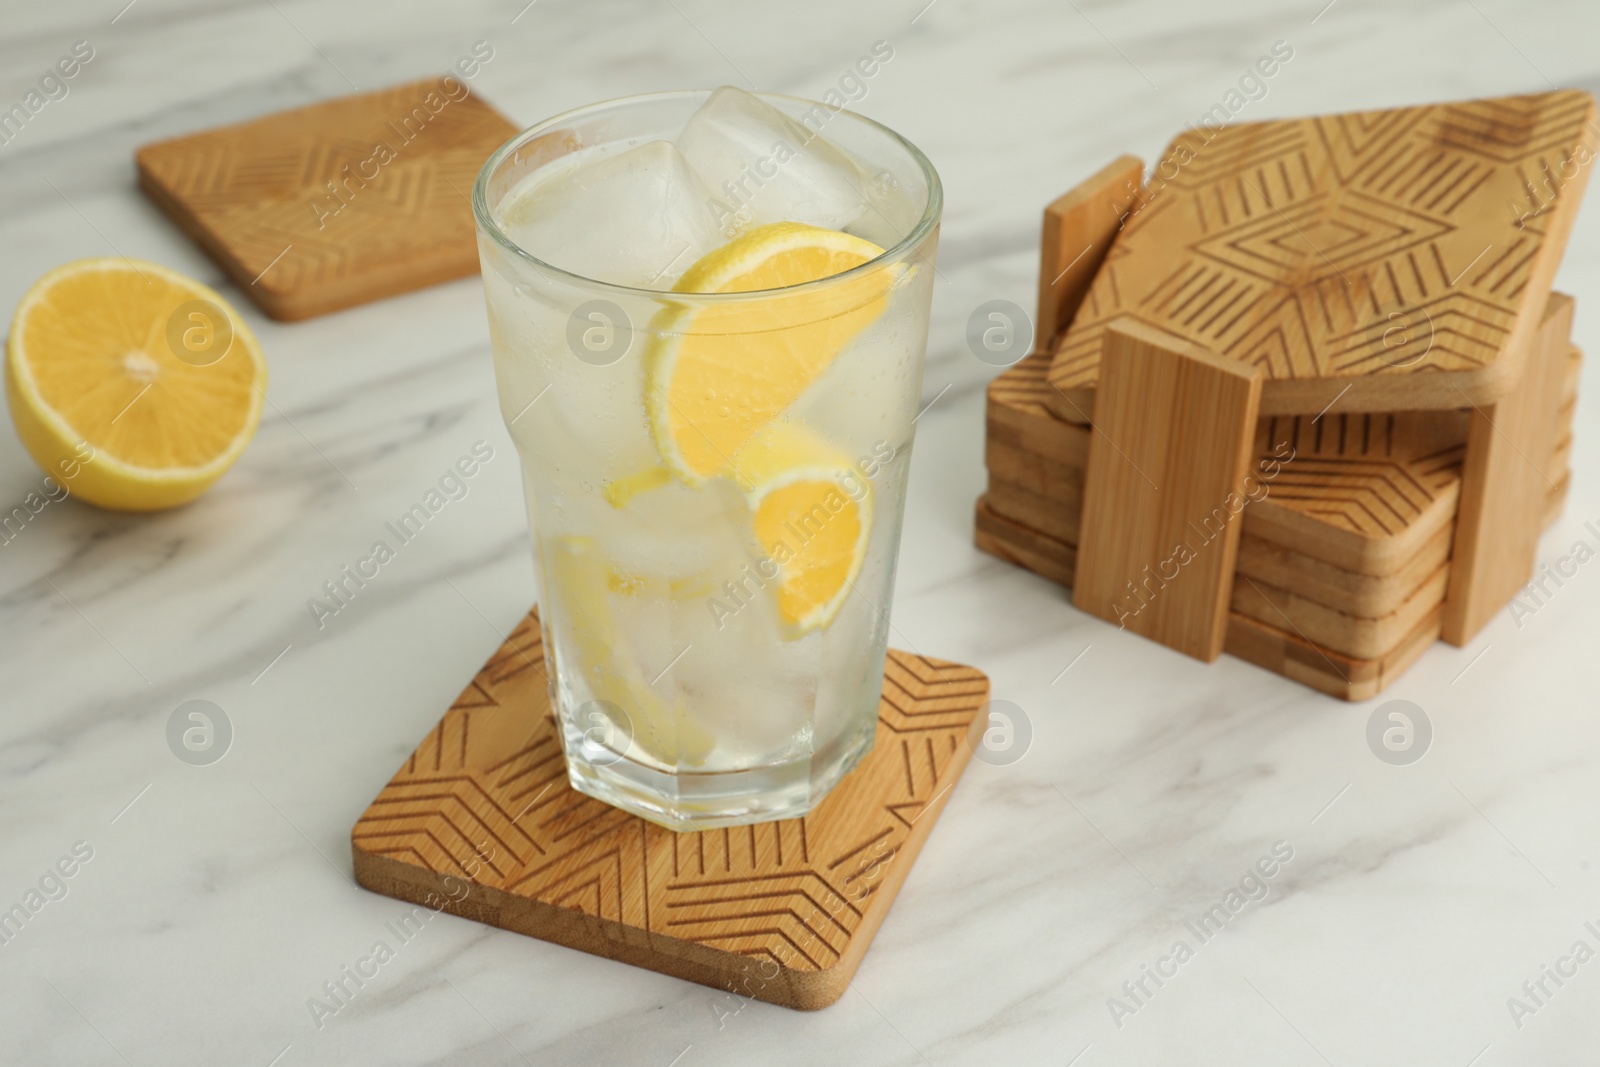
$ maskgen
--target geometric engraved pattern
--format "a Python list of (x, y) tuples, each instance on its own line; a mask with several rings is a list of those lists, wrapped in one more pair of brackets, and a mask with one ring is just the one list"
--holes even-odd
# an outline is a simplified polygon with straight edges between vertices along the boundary
[(1171, 143), (1098, 272), (1083, 305), (1053, 355), (1051, 409), (1067, 420), (1088, 422), (1106, 326), (1127, 314), (1221, 355), (1264, 368), (1263, 414), (1314, 414), (1337, 400), (1336, 410), (1363, 411), (1461, 407), (1492, 402), (1510, 391), (1569, 233), (1600, 132), (1592, 95), (1567, 90), (1535, 95), (1184, 131)]
[(479, 265), (469, 195), (483, 161), (517, 129), (455, 79), (432, 78), (376, 92), (332, 100), (240, 124), (145, 146), (135, 154), (142, 189), (273, 318), (296, 320), (473, 273)]
[[(1265, 417), (1258, 425), (1258, 454), (1267, 455), (1292, 445), (1294, 460), (1282, 465), (1266, 497), (1245, 509), (1255, 524), (1283, 541), (1287, 532), (1299, 546), (1333, 564), (1372, 574), (1388, 573), (1455, 517), (1468, 419), (1464, 412), (1442, 411), (1393, 414), (1328, 414), (1314, 421), (1310, 416)], [(1327, 550), (1334, 545), (1347, 546), (1345, 552)]]
[(528, 614), (362, 816), (351, 832), (356, 878), (368, 888), (579, 949), (791, 1007), (819, 1009), (842, 995), (988, 721), (978, 713), (990, 689), (985, 675), (974, 669), (892, 650), (888, 653), (875, 749), (804, 818), (694, 832), (673, 832), (575, 791), (569, 786), (559, 734), (550, 711), (537, 611)]

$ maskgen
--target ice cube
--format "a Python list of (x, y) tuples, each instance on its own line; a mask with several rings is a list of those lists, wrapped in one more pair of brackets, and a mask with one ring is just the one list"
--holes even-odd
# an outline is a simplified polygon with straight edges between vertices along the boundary
[[(534, 456), (568, 487), (582, 486), (592, 493), (609, 480), (633, 474), (659, 460), (659, 453), (638, 407), (644, 388), (643, 362), (639, 357), (644, 337), (642, 330), (634, 334), (628, 350), (632, 357), (601, 365), (579, 360), (570, 346), (571, 313), (566, 303), (536, 298), (531, 289), (497, 269), (492, 262), (482, 273), (488, 299), (490, 337), (502, 413), (520, 450)], [(628, 302), (636, 308), (645, 302)]]
[(502, 225), (511, 239), (538, 259), (582, 276), (633, 287), (666, 290), (696, 259), (725, 242), (719, 231), (719, 219), (730, 213), (697, 177), (673, 143), (657, 140), (621, 151), (583, 151), (535, 174), (528, 185), (514, 190), (502, 214)]
[[(753, 95), (731, 86), (716, 89), (689, 120), (675, 143), (703, 184), (735, 210), (732, 229), (788, 220), (843, 231), (869, 209), (868, 192), (869, 174), (858, 161), (811, 129)], [(724, 219), (723, 236), (733, 236), (728, 221)], [(823, 117), (831, 114), (819, 106), (816, 111)]]

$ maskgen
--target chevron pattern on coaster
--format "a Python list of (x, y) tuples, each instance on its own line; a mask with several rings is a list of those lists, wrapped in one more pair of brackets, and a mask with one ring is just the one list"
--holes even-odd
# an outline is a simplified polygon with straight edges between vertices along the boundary
[(1278, 540), (1300, 544), (1302, 551), (1360, 573), (1385, 575), (1454, 519), (1459, 494), (1467, 419), (1460, 411), (1328, 415), (1314, 422), (1308, 417), (1267, 417), (1258, 426), (1258, 455), (1289, 452), (1295, 459), (1282, 465), (1254, 519), (1254, 526)]
[(201, 246), (266, 313), (277, 319), (301, 319), (473, 273), (477, 268), (477, 250), (469, 194), (484, 159), (515, 132), (514, 126), (455, 80), (429, 79), (376, 92), (332, 100), (236, 125), (145, 146), (135, 153), (141, 188)]
[(1050, 407), (1063, 420), (1089, 422), (1106, 326), (1125, 314), (1224, 356), (1264, 368), (1263, 414), (1316, 414), (1327, 408), (1358, 411), (1457, 408), (1494, 402), (1511, 391), (1568, 236), (1600, 134), (1593, 96), (1575, 89), (1544, 94), (1185, 131), (1168, 148), (1053, 355)]
[(369, 889), (606, 957), (790, 1007), (820, 1009), (842, 995), (986, 726), (987, 676), (972, 668), (892, 650), (887, 657), (875, 748), (806, 818), (679, 834), (571, 790), (548, 697), (537, 613), (530, 613), (482, 669), (352, 829), (355, 877)]

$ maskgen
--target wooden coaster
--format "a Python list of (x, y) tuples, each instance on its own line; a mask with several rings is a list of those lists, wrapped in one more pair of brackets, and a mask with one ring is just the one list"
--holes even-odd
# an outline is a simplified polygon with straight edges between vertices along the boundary
[[(1240, 541), (1237, 573), (1268, 586), (1295, 590), (1301, 598), (1339, 613), (1363, 619), (1381, 619), (1393, 612), (1449, 559), (1455, 525), (1443, 526), (1416, 554), (1391, 575), (1375, 576), (1347, 570), (1301, 554), (1278, 543), (1249, 535), (1248, 526)], [(1076, 559), (1077, 522), (1053, 522), (1051, 517), (1063, 514), (1055, 501), (1034, 495), (1024, 488), (998, 481), (992, 474), (978, 513), (978, 535), (1003, 538), (1016, 527), (1048, 538), (1053, 546), (1059, 544), (1065, 556), (1048, 546), (1034, 549), (1032, 557), (1050, 562), (1012, 560), (1070, 587)], [(1547, 529), (1562, 515), (1571, 479), (1564, 454), (1558, 453), (1556, 465), (1561, 475), (1542, 503), (1543, 528)], [(983, 542), (979, 547), (1008, 559), (1018, 542), (1013, 536), (1005, 547)], [(987, 516), (1015, 525), (1012, 530), (985, 529)]]
[(1055, 417), (1050, 407), (1048, 375), (1051, 357), (1047, 352), (1032, 353), (990, 381), (986, 391), (986, 442), (1000, 443), (1049, 463), (1080, 469), (1086, 466), (1090, 436), (1087, 425)]
[(1384, 658), (1406, 639), (1424, 619), (1439, 612), (1448, 579), (1448, 563), (1439, 566), (1387, 615), (1378, 618), (1362, 617), (1340, 612), (1289, 589), (1272, 586), (1244, 575), (1233, 587), (1230, 611), (1290, 632), (1323, 649), (1335, 651), (1355, 659), (1371, 660)]
[[(1296, 634), (1307, 642), (1354, 659), (1381, 659), (1399, 645), (1425, 616), (1436, 613), (1444, 598), (1451, 529), (1445, 528), (1419, 559), (1394, 578), (1378, 579), (1337, 570), (1312, 560), (1273, 567), (1274, 557), (1248, 556), (1243, 541), (1228, 604), (1229, 611)], [(1067, 586), (1074, 587), (1081, 556), (1078, 547), (1028, 523), (1025, 517), (1005, 509), (993, 485), (981, 499), (976, 516), (976, 546)], [(1305, 580), (1308, 570), (1336, 590), (1360, 582), (1368, 583), (1369, 599), (1349, 608), (1352, 596), (1316, 598), (1318, 590)], [(1282, 551), (1280, 546), (1257, 542), (1271, 551)], [(1423, 565), (1431, 563), (1431, 569), (1416, 574)]]
[(1060, 330), (1072, 321), (1118, 231), (1143, 197), (1143, 162), (1135, 156), (1123, 155), (1046, 207), (1042, 231), (1038, 310), (1035, 334), (1037, 347), (1047, 350)]
[(987, 497), (983, 496), (977, 501), (975, 519), (975, 543), (978, 548), (1008, 562), (1024, 568), (1068, 588), (1073, 584), (1076, 568), (1076, 547), (1072, 544), (1050, 537), (994, 510)]
[(991, 467), (985, 498), (996, 513), (1076, 547), (1081, 533), (1081, 495), (1068, 498), (1046, 496), (1007, 480), (995, 469)]
[(478, 254), (469, 196), (478, 171), (489, 155), (516, 132), (516, 127), (451, 77), (425, 80), (372, 93), (336, 99), (236, 125), (145, 146), (135, 154), (141, 188), (272, 318), (298, 320), (439, 283), (478, 271)]
[(1547, 527), (1559, 518), (1565, 498), (1565, 491), (1570, 479), (1570, 464), (1574, 439), (1573, 428), (1576, 410), (1579, 377), (1581, 372), (1582, 354), (1577, 345), (1570, 345), (1568, 351), (1567, 369), (1563, 384), (1563, 402), (1557, 418), (1556, 435), (1558, 440), (1550, 468), (1559, 473), (1559, 500), (1552, 506), (1547, 508), (1546, 522)]
[(1126, 317), (1106, 330), (1102, 386), (1087, 463), (1074, 604), (1081, 609), (1209, 663), (1221, 654), (1244, 509), (1251, 489), (1244, 480), (1254, 457), (1253, 447), (1263, 372), (1227, 359)]
[[(1380, 659), (1361, 659), (1318, 644), (1294, 629), (1293, 619), (1279, 619), (1281, 626), (1230, 610), (1224, 652), (1340, 699), (1358, 701), (1371, 698), (1401, 675), (1439, 637), (1443, 603), (1435, 606)], [(1069, 588), (1074, 580), (1076, 548), (994, 511), (985, 496), (977, 503), (975, 544), (981, 550)], [(1545, 526), (1557, 521), (1565, 502), (1569, 479), (1565, 477), (1546, 501)], [(1240, 575), (1244, 574), (1245, 551), (1242, 543)], [(1445, 530), (1446, 543), (1453, 530)]]
[(1453, 524), (1441, 528), (1417, 553), (1389, 575), (1375, 576), (1347, 570), (1297, 552), (1278, 543), (1247, 536), (1241, 540), (1238, 574), (1266, 586), (1295, 591), (1297, 597), (1338, 613), (1360, 619), (1379, 620), (1391, 615), (1448, 561), (1454, 532)]
[(988, 678), (976, 669), (895, 651), (888, 654), (875, 750), (805, 818), (695, 833), (667, 830), (570, 789), (548, 696), (538, 615), (530, 612), (352, 828), (354, 875), (368, 889), (602, 956), (784, 1006), (811, 1010), (829, 1005), (843, 994), (987, 725)]
[[(1455, 413), (1414, 413), (1399, 417), (1338, 415), (1317, 419), (1261, 419), (1256, 441), (1271, 494), (1244, 508), (1237, 573), (1267, 589), (1293, 590), (1296, 596), (1277, 598), (1287, 609), (1285, 625), (1314, 631), (1334, 649), (1360, 654), (1385, 651), (1405, 627), (1395, 613), (1406, 607), (1411, 621), (1419, 608), (1437, 606), (1439, 594), (1422, 588), (1448, 558), (1452, 531), (1450, 511), (1434, 514), (1418, 505), (1435, 471), (1408, 458), (1438, 451), (1439, 442), (1459, 441), (1464, 433), (1463, 417)], [(1052, 441), (1040, 424), (1068, 425), (1050, 415), (1038, 398), (1046, 388), (1034, 357), (997, 378), (990, 388), (989, 490), (978, 518), (979, 546), (1071, 586), (1080, 533), (1082, 473), (1001, 442), (1012, 440)], [(1367, 574), (1301, 552), (1301, 548), (1350, 541), (1344, 558), (1369, 563)], [(1231, 606), (1273, 610), (1241, 580), (1232, 582)], [(1455, 444), (1442, 473), (1452, 478), (1459, 463), (1460, 444)], [(994, 528), (996, 520), (1008, 520), (1030, 532), (1022, 536)], [(1287, 453), (1298, 458), (1273, 467), (1273, 458)], [(1034, 533), (1050, 539), (1048, 543), (1033, 542)], [(1062, 561), (1069, 545), (1073, 562)]]
[[(1318, 645), (1288, 628), (1281, 628), (1230, 610), (1224, 652), (1335, 697), (1350, 701), (1367, 700), (1400, 676), (1438, 637), (1441, 606), (1437, 606), (1382, 659), (1363, 660)], [(981, 497), (977, 505), (976, 545), (979, 549), (1068, 587), (1073, 579), (1076, 550), (1068, 545), (995, 514)]]
[(1337, 698), (1352, 702), (1370, 699), (1396, 680), (1438, 639), (1441, 607), (1437, 607), (1384, 658), (1364, 661), (1321, 647), (1295, 633), (1235, 613), (1231, 613), (1226, 651), (1231, 655)]
[(1444, 640), (1459, 646), (1467, 644), (1533, 575), (1544, 514), (1543, 503), (1560, 478), (1554, 460), (1561, 436), (1555, 415), (1560, 411), (1569, 370), (1574, 301), (1562, 293), (1552, 293), (1543, 309), (1539, 329), (1529, 340), (1530, 350), (1522, 377), (1509, 395), (1489, 407), (1475, 406), (1470, 415), (1455, 544), (1442, 632)]
[(1267, 497), (1247, 508), (1249, 530), (1336, 566), (1367, 575), (1388, 576), (1403, 566), (1440, 530), (1454, 521), (1459, 498), (1466, 419), (1454, 411), (1378, 415), (1330, 414), (1314, 421), (1307, 417), (1264, 418), (1258, 430), (1259, 455), (1286, 443), (1295, 458), (1281, 464)]
[[(1307, 561), (1335, 568), (1357, 603), (1314, 597), (1339, 610), (1375, 618), (1394, 609), (1383, 597), (1407, 594), (1442, 558), (1423, 568), (1417, 561), (1453, 520), (1459, 498), (1460, 466), (1468, 425), (1467, 413), (1423, 412), (1393, 415), (1340, 415), (1262, 418), (1256, 443), (1262, 464), (1270, 463), (1279, 445), (1288, 444), (1298, 458), (1282, 467), (1266, 499), (1245, 509), (1240, 568), (1255, 577), (1271, 579), (1267, 572), (1250, 569), (1261, 556), (1251, 543), (1279, 545)], [(1036, 353), (992, 380), (987, 393), (985, 458), (991, 481), (990, 500), (995, 509), (1032, 528), (1077, 545), (1082, 504), (1082, 482), (1089, 428), (1054, 417), (1047, 407), (1046, 355)], [(1567, 471), (1582, 352), (1569, 342), (1551, 471)], [(1423, 569), (1400, 591), (1388, 580), (1407, 567)], [(1295, 581), (1322, 584), (1313, 572), (1303, 571)]]
[(1600, 127), (1590, 93), (1565, 90), (1543, 94), (1184, 131), (1174, 140), (1148, 181), (1146, 199), (1123, 228), (1053, 358), (1050, 406), (1062, 419), (1081, 421), (1092, 414), (1104, 330), (1111, 320), (1129, 314), (1221, 355), (1265, 370), (1261, 410), (1267, 414), (1455, 408), (1494, 403), (1512, 392), (1590, 173)]
[[(1375, 620), (1391, 614), (1449, 559), (1454, 525), (1442, 526), (1417, 553), (1388, 575), (1376, 576), (1344, 569), (1249, 533), (1247, 507), (1245, 531), (1239, 543), (1237, 573), (1268, 586), (1295, 590), (1300, 597), (1340, 613)], [(1077, 503), (1063, 507), (1057, 498), (1044, 497), (1000, 478), (992, 469), (984, 498), (988, 508), (996, 514), (1076, 548), (1079, 529)]]

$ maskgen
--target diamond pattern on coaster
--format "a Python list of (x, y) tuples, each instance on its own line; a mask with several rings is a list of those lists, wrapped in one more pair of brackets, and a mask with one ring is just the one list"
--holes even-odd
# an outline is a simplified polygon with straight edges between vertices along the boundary
[(374, 891), (652, 970), (793, 1008), (818, 1009), (841, 997), (987, 725), (988, 678), (973, 668), (890, 650), (874, 750), (805, 818), (692, 833), (670, 831), (571, 790), (549, 701), (537, 612), (529, 612), (351, 830), (357, 881)]
[[(1558, 263), (1590, 168), (1563, 163), (1594, 152), (1599, 129), (1592, 95), (1565, 89), (1544, 94), (1224, 127), (1221, 131), (1189, 130), (1175, 138), (1099, 271), (1053, 358), (1048, 378), (1057, 390), (1044, 401), (1063, 420), (1089, 421), (1105, 327), (1126, 314), (1224, 356), (1266, 369), (1261, 412), (1315, 414), (1337, 401), (1342, 411), (1433, 409), (1490, 403), (1510, 392)], [(1428, 340), (1396, 358), (1395, 322)]]
[(484, 160), (517, 129), (455, 79), (435, 78), (274, 114), (247, 122), (144, 146), (135, 153), (141, 187), (270, 317), (295, 321), (475, 273), (479, 263), (469, 194)]

